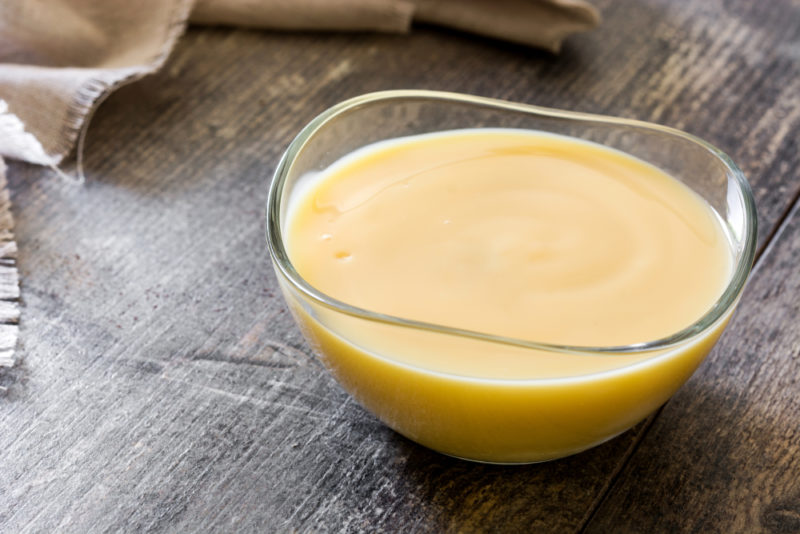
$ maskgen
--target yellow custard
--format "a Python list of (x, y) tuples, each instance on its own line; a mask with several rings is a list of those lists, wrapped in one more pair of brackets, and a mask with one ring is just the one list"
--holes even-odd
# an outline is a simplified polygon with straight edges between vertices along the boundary
[[(731, 267), (730, 245), (714, 212), (699, 196), (655, 167), (616, 151), (568, 137), (513, 130), (467, 130), (412, 137), (367, 147), (338, 163), (301, 189), (290, 210), (287, 241), (290, 257), (300, 275), (321, 292), (348, 304), (388, 315), (524, 340), (574, 346), (620, 346), (660, 339), (690, 325), (706, 312), (725, 289)], [(481, 377), (540, 378), (536, 358), (519, 359), (508, 377), (490, 354), (465, 361), (437, 361), (437, 354), (425, 354), (423, 360), (408, 353), (409, 363), (445, 372)], [(554, 373), (568, 376), (585, 372), (574, 359), (564, 358), (564, 370)], [(390, 339), (374, 340), (373, 351), (392, 346)]]
[[(288, 255), (298, 274), (317, 290), (348, 305), (395, 317), (529, 342), (586, 347), (617, 347), (666, 337), (698, 321), (720, 297), (731, 275), (731, 246), (715, 212), (695, 193), (657, 168), (617, 151), (573, 138), (524, 130), (474, 129), (415, 136), (378, 143), (356, 151), (315, 176), (306, 176), (291, 197), (284, 229)], [(345, 388), (393, 428), (423, 444), (452, 455), (494, 462), (526, 462), (564, 456), (626, 429), (663, 403), (696, 367), (722, 332), (727, 315), (700, 337), (660, 353), (613, 354), (547, 351), (359, 319), (313, 303), (306, 307), (283, 286), (300, 325)]]

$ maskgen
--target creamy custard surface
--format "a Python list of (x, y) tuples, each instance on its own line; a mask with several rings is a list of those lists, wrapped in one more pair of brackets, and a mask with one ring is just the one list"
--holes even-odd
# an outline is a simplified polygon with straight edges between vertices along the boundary
[[(379, 143), (356, 151), (318, 175), (308, 177), (290, 201), (285, 233), (290, 259), (300, 275), (321, 292), (348, 304), (388, 315), (523, 340), (555, 344), (602, 347), (628, 345), (662, 338), (689, 326), (707, 312), (722, 293), (731, 273), (731, 247), (716, 214), (701, 198), (678, 181), (645, 162), (596, 144), (562, 136), (521, 130), (475, 129), (416, 136)], [(379, 326), (333, 314), (330, 325), (362, 349), (416, 366), (447, 374), (504, 379), (529, 379), (585, 375), (629, 365), (653, 354), (596, 356), (544, 353), (387, 326)]]

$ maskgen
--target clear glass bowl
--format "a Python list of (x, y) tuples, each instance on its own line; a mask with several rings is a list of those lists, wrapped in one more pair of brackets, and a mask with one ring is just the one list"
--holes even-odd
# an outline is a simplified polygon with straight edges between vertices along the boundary
[[(268, 194), (267, 241), (280, 286), (302, 333), (340, 383), (363, 406), (391, 428), (424, 446), (455, 457), (493, 463), (524, 463), (544, 461), (570, 455), (607, 440), (632, 427), (665, 402), (684, 383), (712, 348), (735, 308), (753, 262), (756, 239), (756, 210), (751, 190), (741, 171), (724, 153), (700, 139), (677, 130), (638, 121), (562, 111), (466, 95), (426, 91), (408, 90), (367, 94), (336, 105), (318, 116), (297, 135), (278, 165)], [(667, 337), (633, 345), (610, 347), (563, 346), (498, 336), (380, 314), (334, 299), (313, 287), (298, 274), (288, 256), (284, 240), (288, 200), (302, 175), (322, 171), (353, 150), (382, 140), (437, 131), (481, 127), (537, 130), (589, 140), (627, 153), (664, 170), (703, 197), (718, 214), (729, 237), (734, 266), (725, 291), (709, 311), (690, 326)], [(404, 357), (410, 350), (422, 355), (438, 350), (444, 344), (451, 350), (508, 357), (565, 358), (581, 359), (592, 371), (581, 375), (514, 379), (459, 375), (409, 364)], [(401, 341), (389, 351), (375, 352), (372, 341), (388, 334)]]

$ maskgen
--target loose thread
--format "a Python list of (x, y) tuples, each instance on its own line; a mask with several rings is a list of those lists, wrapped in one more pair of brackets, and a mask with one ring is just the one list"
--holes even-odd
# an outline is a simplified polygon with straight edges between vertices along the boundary
[(85, 177), (82, 172), (82, 168), (77, 170), (77, 176), (73, 176), (61, 170), (58, 166), (54, 164), (50, 164), (49, 167), (54, 173), (66, 182), (76, 185), (81, 185), (85, 183)]

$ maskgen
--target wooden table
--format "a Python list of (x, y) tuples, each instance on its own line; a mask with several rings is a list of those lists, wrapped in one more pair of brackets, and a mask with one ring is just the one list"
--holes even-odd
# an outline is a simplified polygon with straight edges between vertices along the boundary
[[(800, 532), (800, 52), (800, 8), (795, 0), (746, 1), (605, 0), (598, 3), (606, 19), (596, 31), (572, 38), (559, 56), (431, 28), (416, 28), (412, 36), (269, 33), (228, 29), (191, 29), (160, 73), (113, 94), (97, 113), (89, 131), (86, 154), (87, 184), (76, 186), (39, 167), (12, 163), (9, 177), (16, 218), (24, 305), (21, 324), (20, 363), (0, 378), (9, 391), (0, 401), (0, 532), (234, 531), (289, 532), (709, 532)], [(301, 126), (326, 107), (355, 94), (390, 88), (442, 89), (659, 122), (695, 133), (727, 151), (751, 179), (759, 210), (759, 256), (739, 311), (722, 340), (691, 380), (653, 417), (604, 445), (561, 461), (521, 467), (492, 467), (450, 459), (417, 446), (385, 428), (350, 399), (326, 373), (300, 337), (278, 292), (264, 242), (264, 208), (268, 181), (282, 151)]]

